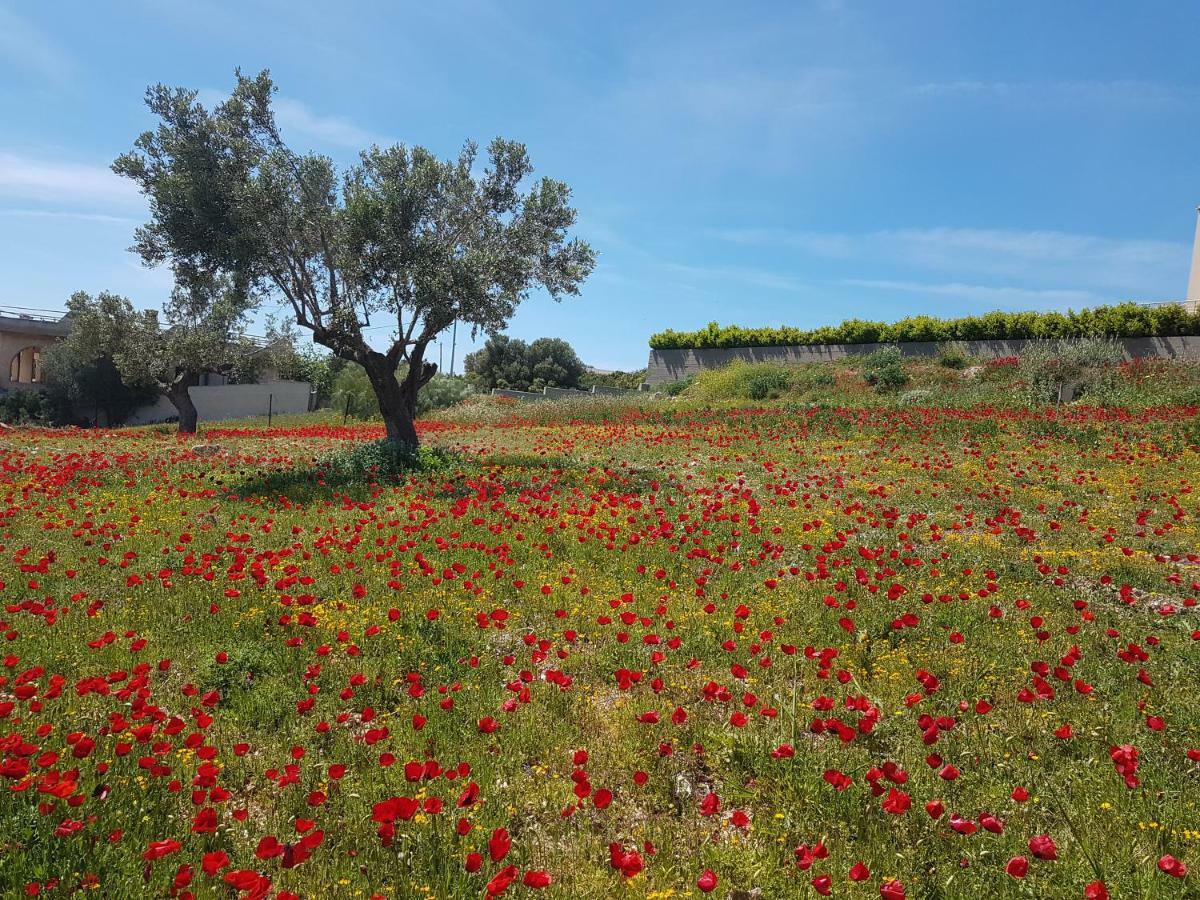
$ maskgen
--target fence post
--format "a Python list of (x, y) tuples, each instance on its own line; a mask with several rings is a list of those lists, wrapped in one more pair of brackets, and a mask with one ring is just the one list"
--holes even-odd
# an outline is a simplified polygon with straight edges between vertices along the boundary
[(269, 393), (268, 400), (268, 427), (270, 428), (272, 423), (273, 411), (273, 393)]

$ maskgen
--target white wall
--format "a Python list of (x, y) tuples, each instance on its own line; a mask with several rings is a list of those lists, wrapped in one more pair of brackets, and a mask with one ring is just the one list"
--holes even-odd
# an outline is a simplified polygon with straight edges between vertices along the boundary
[[(191, 387), (189, 393), (197, 409), (200, 422), (268, 415), (269, 400), (274, 414), (307, 412), (311, 388), (307, 382), (273, 381), (269, 383)], [(132, 425), (159, 422), (178, 416), (177, 409), (164, 397), (160, 397), (157, 401), (136, 411), (126, 423)]]

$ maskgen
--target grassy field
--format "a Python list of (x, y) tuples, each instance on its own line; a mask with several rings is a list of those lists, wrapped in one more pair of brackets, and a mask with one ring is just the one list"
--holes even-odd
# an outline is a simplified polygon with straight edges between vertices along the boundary
[(0, 635), (0, 897), (587, 897), (1180, 898), (1200, 896), (1200, 440), (1195, 407), (937, 408), (915, 400), (903, 407), (691, 410), (670, 405), (480, 406), (422, 423), (424, 466), (394, 478), (356, 479), (348, 448), (381, 435), (378, 427), (305, 419), (206, 430), (199, 444), (159, 431), (6, 431), (0, 456)]

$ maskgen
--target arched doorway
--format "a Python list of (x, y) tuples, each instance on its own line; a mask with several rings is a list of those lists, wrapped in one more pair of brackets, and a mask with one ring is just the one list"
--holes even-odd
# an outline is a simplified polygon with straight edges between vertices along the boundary
[(27, 346), (16, 353), (11, 359), (9, 373), (10, 382), (16, 384), (36, 384), (41, 382), (41, 349), (36, 346)]

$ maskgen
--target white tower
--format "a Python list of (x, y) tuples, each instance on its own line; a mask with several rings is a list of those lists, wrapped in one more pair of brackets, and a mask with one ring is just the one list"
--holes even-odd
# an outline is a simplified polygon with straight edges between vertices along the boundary
[(1194, 308), (1200, 304), (1200, 207), (1197, 207), (1197, 226), (1194, 243), (1187, 293), (1185, 298), (1189, 307)]

